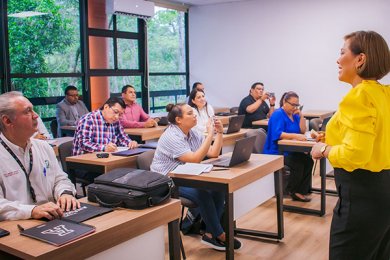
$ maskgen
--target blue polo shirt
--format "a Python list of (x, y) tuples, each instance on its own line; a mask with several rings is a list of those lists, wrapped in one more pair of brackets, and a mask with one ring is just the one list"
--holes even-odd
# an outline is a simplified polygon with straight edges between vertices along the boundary
[(281, 107), (280, 109), (275, 110), (269, 120), (268, 124), (268, 128), (267, 137), (264, 148), (263, 153), (268, 154), (279, 154), (278, 147), (277, 143), (281, 136), (282, 132), (289, 133), (301, 133), (300, 128), (299, 121), (300, 123), (300, 118), (298, 114), (293, 115), (293, 121), (289, 118), (285, 111)]

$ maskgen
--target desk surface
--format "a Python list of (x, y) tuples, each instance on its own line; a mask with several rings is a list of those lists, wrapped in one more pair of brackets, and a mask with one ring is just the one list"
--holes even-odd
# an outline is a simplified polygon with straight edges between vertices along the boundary
[(88, 153), (83, 155), (71, 156), (66, 158), (66, 162), (70, 162), (86, 164), (105, 166), (109, 166), (118, 165), (124, 163), (129, 163), (133, 162), (135, 166), (137, 155), (133, 156), (125, 157), (127, 156), (117, 156), (110, 154), (108, 158), (97, 158), (96, 153)]
[(317, 143), (314, 141), (306, 141), (290, 140), (279, 140), (278, 143), (280, 145), (284, 145), (297, 146), (308, 147), (312, 147)]
[(269, 119), (263, 119), (261, 120), (254, 121), (253, 120), (252, 125), (261, 126), (268, 126)]
[(158, 127), (146, 128), (128, 128), (124, 129), (125, 133), (129, 135), (136, 136), (140, 136), (142, 140), (143, 141), (147, 140), (156, 139), (160, 137), (163, 133), (167, 127), (168, 126), (156, 126)]
[(310, 119), (314, 118), (318, 118), (323, 119), (331, 117), (335, 112), (335, 110), (306, 110), (308, 111), (303, 111), (302, 113), (304, 117)]
[(1, 227), (11, 232), (10, 235), (0, 239), (0, 250), (24, 259), (83, 259), (92, 256), (160, 226), (180, 218), (181, 214), (180, 200), (171, 199), (164, 204), (142, 210), (133, 210), (120, 208), (101, 216), (83, 222), (96, 227), (96, 232), (67, 244), (58, 247), (27, 237), (19, 235), (18, 227), (15, 225), (20, 224), (22, 227), (27, 228), (35, 226), (43, 222), (36, 220), (5, 221), (1, 223)]
[[(233, 167), (225, 169), (227, 171), (212, 171), (209, 173), (204, 173), (200, 175), (194, 175), (174, 174), (170, 173), (171, 178), (177, 178), (195, 180), (218, 183), (228, 184), (229, 188), (229, 194), (251, 183), (256, 180), (274, 172), (284, 167), (284, 161), (283, 156), (277, 155), (252, 154), (249, 161), (243, 163)], [(232, 153), (228, 153), (221, 156), (231, 156)], [(212, 159), (205, 161), (206, 163), (216, 159)]]

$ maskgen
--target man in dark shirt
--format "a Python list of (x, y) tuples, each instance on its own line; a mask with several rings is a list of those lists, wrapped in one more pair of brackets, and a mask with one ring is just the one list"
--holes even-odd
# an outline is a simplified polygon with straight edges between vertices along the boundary
[[(265, 119), (268, 117), (270, 117), (274, 110), (275, 106), (275, 96), (268, 93), (264, 91), (264, 87), (263, 83), (257, 82), (252, 85), (250, 90), (250, 94), (242, 100), (239, 106), (238, 115), (245, 115), (244, 122), (242, 128), (252, 128), (252, 122), (255, 121)], [(268, 98), (270, 105), (265, 102)]]

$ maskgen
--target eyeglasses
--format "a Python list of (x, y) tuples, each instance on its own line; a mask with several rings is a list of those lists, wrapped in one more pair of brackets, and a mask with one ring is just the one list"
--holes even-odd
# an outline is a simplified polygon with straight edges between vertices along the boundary
[(286, 102), (287, 103), (291, 105), (293, 107), (297, 109), (299, 109), (300, 105), (301, 104), (295, 104), (288, 102), (290, 101), (285, 100)]
[(117, 110), (112, 107), (109, 108), (114, 112), (114, 114), (120, 117), (124, 114), (123, 113)]

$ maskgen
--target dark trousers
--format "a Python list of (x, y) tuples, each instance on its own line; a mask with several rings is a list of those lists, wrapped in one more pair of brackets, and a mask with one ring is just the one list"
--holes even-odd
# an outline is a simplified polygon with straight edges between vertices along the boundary
[(329, 260), (390, 260), (390, 170), (386, 170), (374, 173), (366, 170), (356, 170), (351, 173), (339, 168), (334, 169), (336, 183), (339, 199), (334, 210), (330, 234), (330, 245)]
[(311, 174), (313, 166), (313, 161), (310, 156), (304, 153), (298, 153), (292, 152), (285, 156), (284, 157), (284, 161), (285, 165), (289, 166), (290, 170), (290, 174), (287, 186), (287, 191), (293, 193), (299, 193), (305, 195), (310, 191), (311, 185)]

